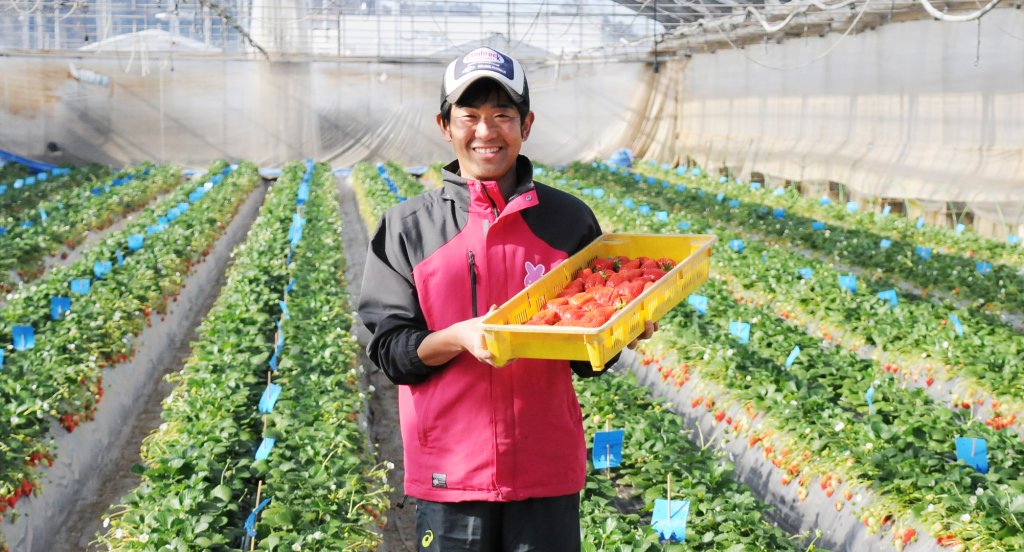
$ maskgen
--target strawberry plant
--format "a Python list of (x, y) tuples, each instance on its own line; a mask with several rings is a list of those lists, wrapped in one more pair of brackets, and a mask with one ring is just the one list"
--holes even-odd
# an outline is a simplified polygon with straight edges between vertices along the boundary
[(416, 180), (405, 172), (396, 164), (390, 163), (378, 165), (384, 168), (396, 190), (390, 190), (385, 178), (380, 174), (380, 169), (369, 163), (360, 163), (355, 166), (352, 176), (354, 189), (359, 205), (360, 213), (367, 227), (371, 229), (375, 227), (384, 211), (396, 204), (404, 198), (414, 197), (424, 192), (424, 187)]
[[(813, 325), (828, 341), (838, 341), (841, 335), (850, 349), (874, 348), (873, 355), (882, 355), (904, 368), (902, 373), (927, 385), (928, 380), (960, 378), (967, 390), (956, 396), (994, 398), (993, 423), (1002, 420), (1001, 424), (1017, 415), (1024, 403), (1024, 365), (1021, 360), (1020, 341), (1010, 328), (988, 314), (908, 293), (900, 293), (899, 305), (893, 309), (877, 298), (877, 294), (896, 286), (879, 272), (861, 282), (864, 292), (850, 294), (835, 284), (841, 272), (828, 263), (808, 258), (793, 250), (776, 244), (747, 240), (746, 253), (719, 255), (713, 260), (718, 274), (732, 285), (734, 290), (754, 291), (761, 300), (771, 303), (780, 317)], [(682, 203), (671, 215), (671, 224), (662, 224), (657, 228), (669, 228), (683, 220), (691, 221), (690, 231), (714, 231), (725, 242), (746, 236), (729, 228), (710, 226), (699, 216), (689, 216)], [(650, 186), (615, 186), (609, 191), (619, 197), (630, 195), (647, 202)], [(629, 217), (637, 223), (652, 228), (656, 221), (620, 204), (611, 207), (619, 217)], [(948, 319), (953, 312), (969, 327), (968, 333), (959, 337)], [(799, 272), (811, 268), (811, 275), (807, 278)]]
[(840, 227), (865, 229), (894, 241), (903, 241), (941, 248), (969, 259), (987, 259), (991, 261), (1014, 266), (1018, 269), (1024, 267), (1024, 251), (1016, 240), (1000, 240), (979, 235), (968, 228), (959, 229), (925, 224), (919, 224), (918, 220), (901, 216), (891, 216), (875, 213), (870, 205), (859, 205), (851, 210), (842, 202), (825, 201), (802, 195), (792, 188), (770, 190), (762, 185), (746, 185), (727, 178), (723, 183), (720, 177), (705, 174), (679, 174), (680, 170), (673, 171), (667, 166), (650, 163), (637, 166), (637, 172), (691, 185), (710, 191), (724, 191), (744, 201), (754, 201), (772, 208), (782, 208), (789, 212)]
[[(34, 209), (40, 201), (52, 198), (63, 192), (74, 189), (86, 192), (96, 181), (109, 177), (110, 169), (97, 164), (92, 164), (74, 169), (66, 168), (57, 168), (47, 172), (32, 174), (26, 169), (16, 176), (6, 177), (0, 176), (0, 188), (6, 187), (0, 195), (0, 217), (10, 214), (16, 216)], [(25, 184), (29, 177), (34, 177), (35, 181), (32, 185)], [(9, 164), (4, 167), (21, 167), (16, 164)], [(17, 180), (21, 180), (22, 186), (16, 187)]]
[[(752, 496), (749, 489), (735, 481), (731, 464), (721, 455), (692, 445), (680, 418), (658, 402), (650, 400), (646, 389), (636, 384), (634, 376), (610, 373), (601, 377), (576, 381), (575, 385), (584, 409), (585, 426), (588, 436), (607, 427), (625, 430), (622, 465), (608, 472), (591, 470), (581, 497), (581, 528), (583, 532), (583, 550), (799, 550), (795, 539), (766, 522), (763, 516), (769, 508)], [(666, 481), (671, 475), (673, 499), (690, 500), (686, 544), (661, 545), (658, 534), (649, 526), (654, 500), (666, 497)]]
[[(145, 232), (148, 225), (157, 222), (157, 216), (187, 199), (195, 183), (186, 184), (139, 216), (137, 221), (121, 232), (114, 233), (85, 253), (81, 260), (69, 266), (56, 269), (45, 278), (10, 295), (8, 303), (0, 311), (0, 339), (5, 345), (4, 370), (0, 374), (0, 429), (7, 437), (0, 451), (0, 496), (11, 497), (26, 479), (38, 486), (35, 471), (40, 462), (51, 458), (48, 434), (52, 421), (58, 421), (69, 432), (92, 417), (102, 397), (102, 369), (127, 360), (133, 355), (133, 340), (154, 314), (175, 299), (190, 266), (206, 255), (221, 232), (220, 222), (229, 218), (259, 181), (255, 166), (246, 163), (203, 196), (160, 231), (146, 236), (145, 247), (130, 253), (125, 245), (130, 234)], [(73, 295), (72, 309), (57, 320), (50, 320), (50, 297), (69, 294), (69, 281), (93, 275), (95, 261), (112, 259), (122, 249), (124, 261), (101, 280), (94, 280), (88, 295)], [(32, 324), (36, 331), (35, 348), (15, 352), (12, 344), (12, 325)]]
[[(652, 177), (654, 184), (644, 185), (644, 196), (652, 209), (683, 210), (693, 215), (716, 221), (720, 225), (771, 240), (779, 246), (808, 251), (829, 262), (846, 264), (900, 277), (929, 293), (937, 290), (973, 303), (972, 307), (991, 312), (1024, 312), (1024, 286), (1019, 267), (995, 264), (985, 275), (977, 273), (976, 260), (936, 251), (927, 259), (922, 258), (921, 243), (891, 241), (888, 248), (880, 248), (881, 236), (864, 229), (820, 226), (817, 230), (812, 219), (789, 213), (777, 219), (773, 210), (761, 203), (734, 199), (740, 188), (717, 192), (689, 186), (680, 192), (669, 180), (662, 185)], [(634, 179), (619, 171), (615, 175), (588, 165), (573, 164), (567, 173), (569, 178), (582, 178), (593, 184), (616, 187), (628, 186), (635, 192), (637, 179), (646, 184), (647, 180), (637, 173)]]
[[(1023, 450), (1020, 442), (933, 402), (921, 390), (911, 391), (899, 388), (893, 380), (875, 381), (880, 371), (874, 363), (828, 347), (765, 310), (737, 304), (732, 291), (714, 281), (701, 290), (710, 297), (707, 319), (697, 318), (689, 308), (677, 309), (665, 318), (657, 339), (686, 368), (725, 390), (726, 400), (752, 409), (742, 420), (731, 418), (722, 405), (695, 400), (692, 408), (714, 408), (714, 420), (731, 425), (733, 433), (750, 435), (751, 447), (767, 442), (766, 435), (788, 436), (787, 455), (780, 456), (765, 446), (766, 457), (785, 472), (784, 479), (800, 477), (805, 497), (808, 475), (842, 474), (844, 480), (858, 482), (881, 493), (879, 508), (909, 518), (918, 517), (939, 532), (955, 534), (965, 542), (991, 550), (1012, 549), (1022, 543), (1014, 512), (1023, 483), (1016, 475)], [(952, 437), (965, 434), (983, 436), (990, 442), (991, 471), (985, 475), (952, 463)], [(676, 221), (656, 221), (633, 210), (604, 201), (593, 204), (611, 228), (635, 231), (639, 225), (656, 232), (669, 230)], [(740, 347), (727, 329), (727, 321), (750, 320), (753, 328), (750, 345)], [(873, 385), (886, 403), (876, 402), (876, 413), (865, 412), (864, 390)], [(795, 343), (802, 347), (801, 361), (789, 369), (780, 366)], [(749, 253), (722, 252), (716, 256), (724, 259)], [(977, 489), (996, 490), (990, 493), (972, 494)]]
[(62, 246), (73, 248), (83, 240), (88, 231), (106, 228), (119, 218), (144, 206), (157, 196), (177, 186), (180, 181), (180, 169), (173, 167), (157, 167), (146, 164), (118, 174), (113, 180), (105, 184), (98, 183), (66, 189), (39, 203), (30, 211), (0, 216), (0, 226), (6, 226), (7, 230), (0, 239), (9, 254), (0, 259), (0, 280), (6, 279), (8, 271), (16, 271), (22, 281), (36, 279), (42, 272), (44, 256), (56, 254)]
[[(224, 289), (200, 329), (201, 338), (182, 372), (174, 377), (179, 384), (165, 405), (163, 425), (145, 440), (143, 483), (107, 518), (108, 530), (100, 539), (112, 550), (188, 549), (191, 545), (209, 549), (238, 548), (245, 533), (245, 521), (254, 507), (256, 489), (271, 500), (254, 525), (258, 548), (369, 549), (379, 544), (380, 513), (387, 509), (385, 469), (375, 465), (357, 414), (363, 410), (354, 345), (347, 331), (351, 321), (341, 276), (343, 268), (333, 178), (325, 166), (318, 166), (312, 179), (310, 197), (304, 207), (305, 231), (290, 263), (286, 236), (296, 210), (296, 194), (303, 171), (300, 164), (291, 164), (271, 191), (246, 241), (236, 249)], [(276, 346), (275, 321), (279, 321), (287, 341), (271, 379), (282, 388), (279, 400), (265, 419), (256, 408), (268, 384), (267, 364)], [(264, 460), (253, 459), (261, 437), (275, 438), (278, 443)], [(282, 319), (282, 291), (293, 288), (285, 298), (289, 316)]]

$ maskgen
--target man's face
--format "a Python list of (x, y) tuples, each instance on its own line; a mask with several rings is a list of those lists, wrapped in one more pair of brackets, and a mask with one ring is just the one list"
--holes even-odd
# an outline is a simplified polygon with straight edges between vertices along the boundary
[(452, 143), (460, 168), (461, 175), (466, 179), (498, 181), (514, 170), (516, 159), (523, 143), (528, 137), (535, 114), (530, 111), (522, 121), (516, 108), (506, 94), (496, 92), (478, 106), (453, 105), (449, 122), (446, 126), (438, 114), (437, 121), (446, 140)]

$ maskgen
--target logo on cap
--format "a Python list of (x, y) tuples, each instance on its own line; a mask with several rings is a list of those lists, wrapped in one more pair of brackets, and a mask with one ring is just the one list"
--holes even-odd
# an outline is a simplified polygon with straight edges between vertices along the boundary
[(510, 59), (489, 48), (479, 48), (470, 52), (457, 61), (454, 71), (456, 78), (460, 78), (470, 72), (480, 70), (491, 71), (499, 74), (509, 80), (514, 80), (514, 67)]

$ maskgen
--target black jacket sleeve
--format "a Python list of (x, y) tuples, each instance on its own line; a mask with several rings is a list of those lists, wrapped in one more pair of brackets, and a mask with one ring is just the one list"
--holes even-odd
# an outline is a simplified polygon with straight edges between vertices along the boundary
[(430, 332), (419, 304), (412, 277), (412, 267), (408, 258), (404, 256), (403, 238), (397, 228), (389, 230), (389, 213), (383, 217), (370, 243), (365, 265), (358, 308), (359, 317), (371, 334), (367, 349), (367, 355), (385, 374), (395, 384), (412, 384), (424, 382), (437, 368), (425, 365), (418, 356), (417, 349)]
[(589, 361), (570, 361), (570, 367), (577, 376), (583, 378), (589, 378), (599, 376), (606, 372), (619, 360), (621, 353), (618, 353), (604, 365), (604, 369), (600, 371), (595, 370)]

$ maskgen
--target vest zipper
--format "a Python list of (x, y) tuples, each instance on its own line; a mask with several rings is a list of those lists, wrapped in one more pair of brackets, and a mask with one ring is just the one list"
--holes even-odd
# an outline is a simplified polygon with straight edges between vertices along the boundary
[(474, 318), (478, 317), (477, 296), (477, 273), (474, 253), (470, 249), (468, 252), (468, 263), (470, 276), (472, 308), (472, 313)]
[(489, 201), (491, 205), (494, 218), (495, 220), (499, 217), (499, 212), (496, 203), (485, 188), (484, 188), (483, 192)]

